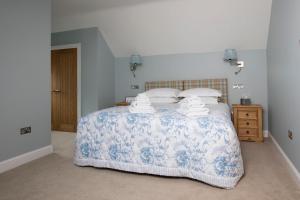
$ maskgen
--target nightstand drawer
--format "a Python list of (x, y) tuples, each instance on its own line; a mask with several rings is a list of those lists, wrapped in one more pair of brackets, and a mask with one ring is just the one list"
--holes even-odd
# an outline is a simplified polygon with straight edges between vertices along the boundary
[(247, 120), (241, 119), (239, 120), (238, 121), (238, 128), (258, 128), (258, 121), (256, 120)]
[(241, 137), (250, 137), (254, 136), (253, 137), (258, 135), (258, 129), (238, 129), (238, 135)]
[(257, 110), (239, 110), (238, 113), (238, 118), (241, 119), (257, 119)]

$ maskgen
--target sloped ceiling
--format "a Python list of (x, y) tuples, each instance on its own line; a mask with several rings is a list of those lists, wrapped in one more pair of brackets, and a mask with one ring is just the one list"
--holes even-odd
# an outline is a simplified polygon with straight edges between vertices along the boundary
[(52, 31), (55, 32), (95, 26), (99, 28), (111, 49), (113, 53), (116, 57), (125, 57), (134, 53), (138, 53), (144, 56), (184, 53), (201, 53), (222, 51), (226, 48), (235, 48), (240, 50), (257, 49), (266, 49), (271, 9), (272, 0), (84, 0), (53, 0), (52, 8), (53, 12), (52, 23)]

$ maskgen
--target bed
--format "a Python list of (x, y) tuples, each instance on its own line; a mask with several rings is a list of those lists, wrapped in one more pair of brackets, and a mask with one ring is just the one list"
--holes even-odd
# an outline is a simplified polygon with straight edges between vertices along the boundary
[(165, 81), (146, 82), (145, 87), (146, 90), (163, 87), (177, 88), (182, 90), (197, 87), (208, 87), (222, 91), (221, 103), (209, 107), (211, 111), (208, 116), (202, 116), (195, 119), (190, 119), (183, 115), (176, 112), (177, 104), (155, 105), (157, 112), (153, 114), (134, 114), (129, 112), (127, 107), (114, 107), (98, 111), (81, 118), (78, 127), (75, 146), (74, 164), (81, 166), (90, 166), (102, 168), (107, 168), (131, 172), (150, 174), (165, 176), (184, 177), (193, 179), (204, 182), (211, 185), (227, 189), (234, 188), (244, 173), (243, 164), (240, 148), (240, 144), (231, 120), (228, 104), (227, 79), (209, 79), (207, 80)]

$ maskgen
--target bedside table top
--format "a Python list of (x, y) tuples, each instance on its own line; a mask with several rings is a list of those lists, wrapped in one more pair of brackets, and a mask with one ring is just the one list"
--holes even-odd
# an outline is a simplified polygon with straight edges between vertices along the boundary
[(114, 105), (118, 106), (129, 106), (130, 104), (124, 101), (125, 102), (119, 102)]
[(240, 104), (232, 104), (232, 107), (238, 107), (243, 108), (248, 107), (257, 108), (261, 108), (262, 106), (258, 104), (243, 105)]

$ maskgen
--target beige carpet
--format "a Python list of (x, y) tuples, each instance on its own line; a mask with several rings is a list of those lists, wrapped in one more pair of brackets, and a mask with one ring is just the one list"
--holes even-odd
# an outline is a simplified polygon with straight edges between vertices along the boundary
[(89, 167), (83, 168), (72, 165), (72, 142), (74, 135), (67, 133), (53, 133), (53, 140), (55, 153), (0, 175), (0, 200), (74, 200), (113, 199), (142, 200), (146, 199), (155, 200), (165, 200), (169, 199), (176, 200), (190, 200), (194, 199), (219, 200), (224, 200), (228, 199), (235, 200), (245, 200), (249, 199), (260, 200), (279, 200), (300, 199), (300, 187), (292, 176), (286, 163), (279, 153), (273, 143), (269, 140), (262, 144), (256, 143), (242, 143), (242, 148), (244, 159), (246, 173), (236, 188), (232, 190), (219, 189), (196, 181), (182, 178), (166, 178), (155, 176), (134, 174), (102, 169), (97, 169)]

